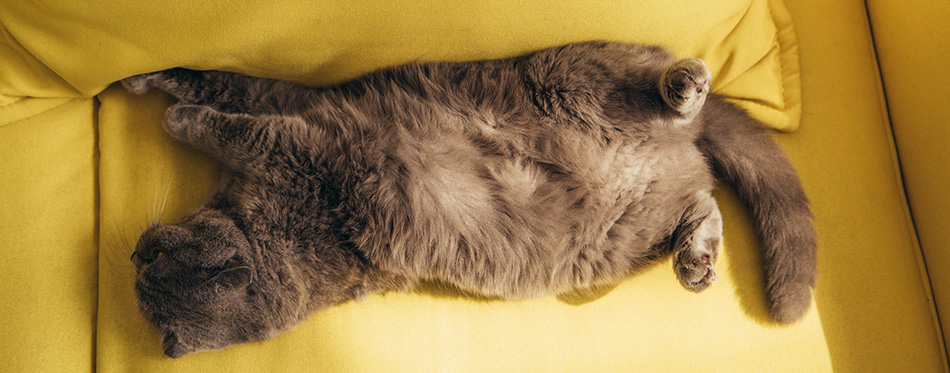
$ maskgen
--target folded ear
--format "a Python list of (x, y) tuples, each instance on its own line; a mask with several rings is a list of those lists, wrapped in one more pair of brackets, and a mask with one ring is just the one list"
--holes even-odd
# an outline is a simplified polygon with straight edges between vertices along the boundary
[(230, 291), (231, 290), (242, 289), (250, 284), (252, 273), (250, 267), (244, 266), (239, 266), (222, 270), (209, 281), (216, 286), (220, 286), (222, 289)]

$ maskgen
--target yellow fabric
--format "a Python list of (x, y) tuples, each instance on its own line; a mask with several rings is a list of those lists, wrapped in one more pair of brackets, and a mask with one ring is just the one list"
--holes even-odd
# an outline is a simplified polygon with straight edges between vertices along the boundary
[(942, 322), (944, 335), (950, 335), (950, 232), (947, 215), (950, 210), (950, 158), (947, 154), (947, 144), (950, 139), (950, 110), (946, 93), (950, 86), (950, 71), (946, 62), (950, 59), (950, 31), (945, 24), (950, 17), (950, 2), (918, 0), (900, 1), (881, 0), (868, 2), (878, 56), (886, 89), (889, 112), (900, 155), (901, 166), (913, 215), (933, 289), (936, 303)]
[(947, 370), (940, 331), (934, 322), (929, 287), (921, 278), (927, 276), (918, 260), (919, 249), (903, 193), (899, 167), (888, 120), (865, 7), (862, 1), (799, 0), (787, 4), (796, 24), (802, 73), (803, 113), (801, 130), (790, 136), (777, 137), (799, 171), (812, 202), (819, 234), (819, 280), (815, 297), (835, 371), (925, 372)]
[(0, 17), (6, 42), (0, 45), (0, 59), (6, 67), (0, 71), (0, 105), (17, 97), (67, 97), (95, 95), (114, 81), (135, 74), (179, 66), (201, 69), (219, 69), (299, 81), (313, 86), (342, 81), (385, 66), (428, 60), (466, 60), (504, 57), (571, 42), (598, 39), (664, 44), (680, 55), (703, 58), (714, 72), (713, 89), (734, 97), (757, 116), (779, 130), (795, 130), (800, 111), (794, 43), (790, 22), (779, 1), (755, 0), (729, 0), (712, 4), (686, 0), (616, 1), (610, 0), (514, 3), (503, 0), (447, 3), (441, 0), (304, 2), (289, 0), (258, 2), (235, 0), (221, 2), (108, 0), (87, 4), (79, 2), (7, 0), (0, 7)]
[(51, 106), (42, 114), (12, 123), (5, 120), (14, 116), (4, 108), (0, 108), (0, 357), (0, 372), (92, 370), (93, 365), (96, 299), (97, 250), (96, 171), (94, 104), (93, 99), (71, 99)]
[[(865, 9), (861, 1), (802, 0), (791, 2), (787, 13), (778, 1), (701, 2), (532, 3), (515, 12), (508, 3), (405, 2), (387, 5), (352, 2), (314, 12), (299, 11), (307, 6), (288, 1), (259, 8), (239, 2), (218, 6), (169, 1), (151, 5), (114, 1), (105, 5), (3, 2), (0, 11), (6, 44), (0, 44), (0, 61), (13, 60), (0, 71), (0, 303), (0, 349), (11, 370), (134, 372), (163, 371), (643, 371), (939, 371), (947, 368), (910, 222), (883, 104)], [(227, 69), (323, 84), (404, 60), (464, 59), (503, 55), (593, 37), (665, 43), (681, 54), (704, 57), (718, 76), (718, 89), (758, 105), (755, 114), (775, 125), (803, 107), (800, 131), (776, 136), (800, 172), (817, 217), (820, 272), (814, 307), (801, 323), (786, 327), (769, 323), (763, 300), (758, 249), (747, 216), (730, 191), (717, 191), (726, 226), (719, 281), (699, 296), (680, 288), (667, 261), (602, 294), (511, 302), (483, 302), (431, 289), (416, 293), (375, 296), (318, 313), (295, 330), (268, 341), (174, 360), (162, 357), (158, 336), (136, 311), (130, 245), (154, 215), (171, 222), (202, 203), (220, 175), (217, 163), (164, 135), (159, 124), (170, 99), (158, 93), (132, 97), (116, 85), (99, 94), (108, 83), (126, 75), (177, 65)], [(98, 102), (65, 99), (96, 94)], [(795, 20), (798, 39), (786, 23)], [(801, 92), (801, 105), (788, 103)]]

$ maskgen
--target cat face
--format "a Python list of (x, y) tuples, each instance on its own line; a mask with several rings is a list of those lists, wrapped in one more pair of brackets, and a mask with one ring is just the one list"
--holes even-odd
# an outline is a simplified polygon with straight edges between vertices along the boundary
[(255, 271), (249, 259), (250, 246), (244, 234), (237, 228), (232, 220), (213, 210), (201, 210), (173, 225), (155, 225), (147, 229), (139, 239), (131, 259), (138, 272), (135, 287), (141, 313), (163, 332), (163, 344), (165, 355), (172, 357), (179, 357), (192, 352), (219, 349), (231, 344), (263, 339), (266, 330), (260, 297), (253, 284)]

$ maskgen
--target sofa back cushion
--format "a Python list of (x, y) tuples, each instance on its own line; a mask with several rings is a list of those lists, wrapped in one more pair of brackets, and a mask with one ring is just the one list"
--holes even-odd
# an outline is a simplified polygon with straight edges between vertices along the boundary
[(148, 1), (106, 0), (97, 2), (9, 1), (0, 4), (0, 66), (0, 106), (11, 104), (23, 97), (89, 97), (97, 94), (113, 82), (131, 75), (180, 66), (196, 69), (219, 69), (266, 77), (293, 80), (311, 85), (330, 85), (383, 67), (415, 61), (449, 60), (458, 61), (506, 57), (567, 43), (599, 39), (664, 45), (679, 55), (703, 58), (714, 73), (713, 89), (731, 97), (775, 129), (790, 130), (797, 128), (800, 109), (797, 54), (791, 22), (780, 0), (734, 0), (710, 2), (683, 0), (548, 2), (512, 2), (501, 0), (470, 2), (446, 2), (434, 0), (415, 0), (395, 2), (355, 1), (302, 2), (293, 0), (197, 2), (184, 0)]

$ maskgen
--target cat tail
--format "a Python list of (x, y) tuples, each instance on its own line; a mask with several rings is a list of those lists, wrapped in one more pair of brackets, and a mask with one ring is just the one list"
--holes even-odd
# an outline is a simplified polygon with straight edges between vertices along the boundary
[(719, 177), (727, 181), (750, 210), (756, 225), (763, 252), (765, 289), (769, 312), (778, 322), (787, 323), (800, 319), (809, 309), (817, 271), (816, 247), (817, 235), (812, 223), (813, 216), (799, 178), (783, 152), (757, 120), (751, 118), (741, 109), (725, 101), (719, 96), (710, 95), (701, 114), (705, 126), (697, 143)]

